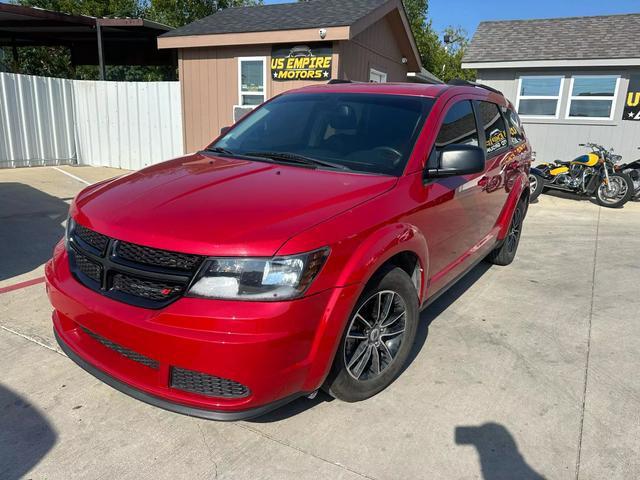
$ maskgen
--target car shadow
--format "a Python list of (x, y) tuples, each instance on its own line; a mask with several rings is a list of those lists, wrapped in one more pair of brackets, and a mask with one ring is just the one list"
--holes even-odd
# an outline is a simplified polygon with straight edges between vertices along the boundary
[(57, 434), (48, 420), (26, 400), (5, 386), (0, 385), (0, 478), (7, 480), (21, 479), (50, 451), (57, 441)]
[(480, 458), (482, 478), (486, 480), (509, 480), (513, 479), (524, 480), (546, 480), (543, 476), (534, 470), (526, 461), (519, 450), (515, 440), (508, 430), (503, 425), (496, 423), (486, 423), (479, 426), (459, 426), (455, 428), (455, 441), (457, 445), (470, 445), (475, 447)]
[(61, 239), (64, 233), (63, 224), (68, 214), (69, 206), (64, 200), (47, 194), (26, 184), (14, 182), (0, 183), (0, 244), (4, 247), (0, 256), (0, 282), (31, 271), (45, 263), (51, 256), (54, 245)]
[[(459, 280), (421, 313), (419, 326), (414, 344), (407, 361), (401, 371), (400, 375), (410, 366), (420, 353), (427, 340), (429, 328), (432, 322), (473, 285), (492, 267), (488, 262), (481, 262)], [(255, 418), (247, 421), (255, 423), (270, 423), (286, 419), (313, 408), (322, 403), (334, 400), (331, 396), (320, 390), (313, 399), (302, 397), (260, 417)]]

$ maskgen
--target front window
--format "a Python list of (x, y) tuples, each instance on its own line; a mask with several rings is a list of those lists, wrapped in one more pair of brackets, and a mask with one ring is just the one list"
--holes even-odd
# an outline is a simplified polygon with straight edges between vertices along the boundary
[(239, 60), (239, 106), (256, 106), (264, 102), (265, 98), (265, 67), (266, 59), (263, 57), (241, 57)]
[(520, 78), (517, 105), (518, 113), (522, 116), (537, 117), (558, 118), (562, 88), (564, 82), (564, 78), (560, 76), (528, 76)]
[(247, 116), (233, 129), (210, 147), (227, 154), (251, 156), (269, 153), (285, 154), (328, 162), (353, 171), (395, 175), (400, 175), (410, 155), (419, 132), (433, 104), (433, 99), (400, 95), (301, 93), (281, 96), (266, 104)]
[(567, 109), (567, 117), (572, 118), (613, 119), (614, 113), (614, 105), (618, 90), (619, 76), (574, 76), (571, 81), (571, 87), (569, 101)]

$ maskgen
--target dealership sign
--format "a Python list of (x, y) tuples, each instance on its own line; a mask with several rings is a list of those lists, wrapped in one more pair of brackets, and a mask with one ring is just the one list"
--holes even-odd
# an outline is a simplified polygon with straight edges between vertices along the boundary
[(331, 78), (332, 56), (332, 47), (323, 44), (314, 46), (304, 45), (274, 46), (272, 50), (271, 61), (271, 76), (274, 81), (308, 80), (317, 81), (327, 81)]
[(625, 101), (625, 105), (623, 113), (623, 120), (636, 121), (640, 121), (640, 75), (631, 75), (628, 89)]

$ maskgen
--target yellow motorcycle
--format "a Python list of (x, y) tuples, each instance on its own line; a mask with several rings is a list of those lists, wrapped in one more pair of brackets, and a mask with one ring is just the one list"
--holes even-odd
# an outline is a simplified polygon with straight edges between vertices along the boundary
[(591, 152), (585, 155), (580, 156), (571, 161), (563, 161), (557, 160), (551, 163), (545, 163), (530, 169), (530, 201), (535, 200), (545, 189), (553, 189), (565, 191), (584, 196), (594, 197), (601, 206), (613, 208), (619, 208), (632, 198), (634, 191), (633, 181), (628, 174), (616, 171), (616, 163), (620, 162), (622, 157), (614, 154), (600, 145), (592, 143), (580, 144), (580, 146), (589, 148)]

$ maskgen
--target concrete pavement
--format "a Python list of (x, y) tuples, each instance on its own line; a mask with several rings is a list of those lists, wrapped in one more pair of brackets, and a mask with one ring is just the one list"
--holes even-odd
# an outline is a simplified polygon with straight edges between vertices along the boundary
[[(57, 348), (50, 328), (50, 309), (41, 283), (0, 294), (0, 478), (133, 478), (336, 479), (640, 479), (640, 337), (638, 287), (640, 283), (640, 204), (633, 203), (620, 210), (602, 209), (590, 202), (545, 195), (530, 208), (516, 262), (507, 268), (480, 265), (426, 311), (411, 365), (390, 388), (364, 403), (346, 404), (320, 395), (314, 400), (302, 399), (257, 421), (222, 424), (169, 413), (136, 401), (99, 382), (67, 359)], [(0, 256), (0, 288), (39, 278), (53, 244), (60, 237), (69, 199), (85, 185), (51, 168), (0, 171), (0, 239), (5, 251)], [(118, 173), (102, 169), (62, 167), (81, 179), (95, 181)]]

